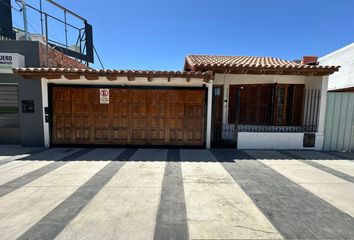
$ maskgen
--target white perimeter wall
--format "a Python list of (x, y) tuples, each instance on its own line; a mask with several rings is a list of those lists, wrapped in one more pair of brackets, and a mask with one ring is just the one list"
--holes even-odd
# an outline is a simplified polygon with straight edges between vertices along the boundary
[(324, 139), (323, 135), (316, 133), (316, 143), (314, 148), (303, 148), (303, 137), (304, 133), (282, 133), (248, 132), (240, 132), (238, 135), (238, 149), (312, 149), (321, 150), (323, 145), (323, 139)]
[(338, 65), (342, 67), (339, 70), (339, 71), (329, 76), (329, 82), (328, 89), (330, 90), (350, 87), (354, 87), (354, 43), (351, 44), (331, 53), (319, 59), (319, 63), (322, 65)]
[[(277, 75), (260, 75), (238, 74), (215, 74), (214, 85), (224, 85), (224, 95), (223, 118), (223, 123), (227, 125), (228, 114), (229, 85), (236, 84), (268, 84), (272, 83), (287, 84), (305, 84), (305, 89), (321, 89), (321, 98), (319, 115), (318, 130), (316, 134), (316, 144), (315, 148), (305, 148), (308, 149), (322, 149), (323, 143), (325, 110), (326, 110), (327, 87), (328, 77), (316, 76)], [(238, 149), (303, 149), (303, 133), (275, 133), (253, 132), (240, 132), (238, 135)]]

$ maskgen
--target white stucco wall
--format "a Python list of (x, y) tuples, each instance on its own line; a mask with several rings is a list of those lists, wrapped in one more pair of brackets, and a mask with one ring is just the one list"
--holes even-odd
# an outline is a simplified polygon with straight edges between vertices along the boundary
[(299, 150), (303, 149), (312, 149), (321, 150), (323, 143), (323, 135), (316, 133), (316, 138), (315, 147), (313, 148), (306, 147), (306, 148), (303, 147), (303, 137), (304, 133), (280, 133), (248, 132), (240, 132), (238, 135), (238, 149), (295, 149)]
[(181, 77), (171, 78), (169, 82), (167, 78), (154, 78), (150, 83), (146, 77), (136, 77), (133, 81), (129, 81), (127, 77), (118, 77), (117, 80), (109, 80), (105, 77), (100, 77), (96, 80), (87, 80), (83, 75), (78, 79), (68, 80), (63, 76), (59, 79), (46, 79), (46, 83), (64, 84), (95, 85), (101, 85), (136, 86), (165, 86), (174, 87), (172, 86), (181, 87), (200, 87), (204, 85), (203, 79), (199, 78), (191, 78), (189, 82), (186, 81), (186, 78)]
[(345, 88), (350, 87), (354, 87), (354, 43), (346, 46), (327, 55), (320, 58), (318, 62), (322, 65), (338, 65), (342, 67), (335, 73), (331, 75), (330, 74), (328, 88), (329, 90)]
[[(315, 149), (322, 150), (324, 130), (324, 120), (326, 107), (327, 85), (328, 77), (316, 76), (279, 75), (260, 75), (238, 74), (215, 74), (214, 85), (224, 85), (224, 95), (223, 118), (223, 123), (227, 125), (228, 119), (228, 108), (229, 86), (233, 84), (267, 84), (271, 83), (288, 84), (305, 84), (305, 89), (321, 89), (321, 98), (319, 111), (318, 130), (316, 134), (316, 145)], [(254, 132), (240, 132), (238, 135), (238, 149), (303, 149), (303, 133), (276, 133)]]

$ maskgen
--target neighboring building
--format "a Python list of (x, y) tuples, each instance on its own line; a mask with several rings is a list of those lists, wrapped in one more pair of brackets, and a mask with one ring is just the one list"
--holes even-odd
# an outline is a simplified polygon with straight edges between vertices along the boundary
[[(78, 68), (83, 69), (87, 68), (86, 64), (94, 62), (94, 56), (92, 26), (88, 23), (86, 19), (54, 2), (47, 2), (52, 5), (51, 11), (55, 9), (56, 14), (60, 11), (63, 13), (64, 19), (54, 16), (43, 8), (41, 0), (33, 5), (23, 2), (22, 12), (26, 12), (24, 8), (26, 7), (28, 15), (33, 15), (28, 11), (34, 11), (39, 18), (34, 22), (40, 26), (40, 34), (36, 33), (31, 33), (27, 31), (26, 22), (23, 30), (13, 27), (12, 21), (13, 9), (11, 0), (0, 0), (0, 118), (0, 144), (20, 144), (24, 146), (42, 146), (45, 144), (44, 135), (44, 127), (43, 123), (44, 119), (42, 99), (43, 99), (42, 90), (42, 85), (39, 78), (37, 81), (29, 81), (13, 74), (12, 68), (25, 67), (31, 67)], [(57, 28), (54, 35), (49, 26), (48, 22)], [(62, 34), (58, 34), (58, 29), (63, 29)], [(57, 38), (62, 39), (63, 42), (58, 42)], [(75, 38), (68, 38), (68, 31), (70, 36)], [(66, 19), (68, 15), (71, 20)], [(56, 40), (51, 39), (53, 36)], [(84, 64), (77, 60), (81, 60)]]
[(24, 81), (41, 82), (43, 114), (43, 136), (45, 146), (62, 145), (95, 145), (208, 147), (212, 146), (225, 147), (272, 149), (322, 149), (327, 84), (328, 76), (339, 69), (335, 67), (313, 65), (313, 58), (305, 58), (303, 64), (274, 58), (191, 55), (186, 57), (184, 72), (152, 71), (131, 71), (52, 68), (14, 68), (16, 74), (28, 79)]
[(41, 67), (45, 66), (56, 67), (70, 67), (85, 68), (87, 66), (50, 47), (48, 49), (48, 56), (45, 45), (37, 41), (0, 41), (0, 144), (20, 144), (24, 146), (44, 146), (43, 132), (42, 95), (42, 87), (40, 81), (28, 81), (20, 77), (13, 74), (12, 67)]
[(324, 56), (319, 59), (319, 63), (322, 65), (340, 65), (341, 67), (340, 71), (337, 72), (330, 76), (329, 79), (328, 90), (332, 91), (332, 90), (344, 92), (345, 91), (352, 91), (354, 87), (354, 42), (353, 44), (348, 45), (329, 54)]
[(330, 64), (341, 65), (340, 71), (335, 73), (329, 77), (329, 81), (326, 119), (325, 132), (324, 150), (339, 151), (354, 151), (354, 43), (333, 52), (319, 59), (320, 64)]

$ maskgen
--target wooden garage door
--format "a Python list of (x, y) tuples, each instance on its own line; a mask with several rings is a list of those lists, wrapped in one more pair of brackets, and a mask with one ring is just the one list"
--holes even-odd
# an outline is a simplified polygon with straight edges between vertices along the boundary
[(202, 146), (205, 142), (205, 90), (201, 89), (134, 89), (110, 88), (109, 104), (100, 104), (99, 93), (99, 88), (58, 87), (52, 86), (52, 144), (94, 144), (131, 145), (171, 145)]

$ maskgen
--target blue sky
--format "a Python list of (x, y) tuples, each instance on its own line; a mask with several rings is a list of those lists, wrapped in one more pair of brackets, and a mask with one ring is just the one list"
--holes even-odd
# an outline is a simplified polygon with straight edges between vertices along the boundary
[[(178, 70), (182, 69), (185, 55), (193, 54), (269, 56), (284, 58), (290, 60), (299, 59), (304, 55), (313, 55), (322, 56), (348, 44), (354, 42), (354, 0), (348, 0), (255, 0), (175, 0), (127, 0), (123, 1), (115, 0), (78, 0), (72, 1), (56, 0), (61, 4), (85, 17), (93, 25), (95, 45), (103, 61), (105, 68), (124, 69), (139, 69)], [(39, 0), (26, 0), (30, 3), (35, 3)], [(94, 67), (99, 67), (97, 60)], [(53, 29), (53, 34), (59, 29)]]

